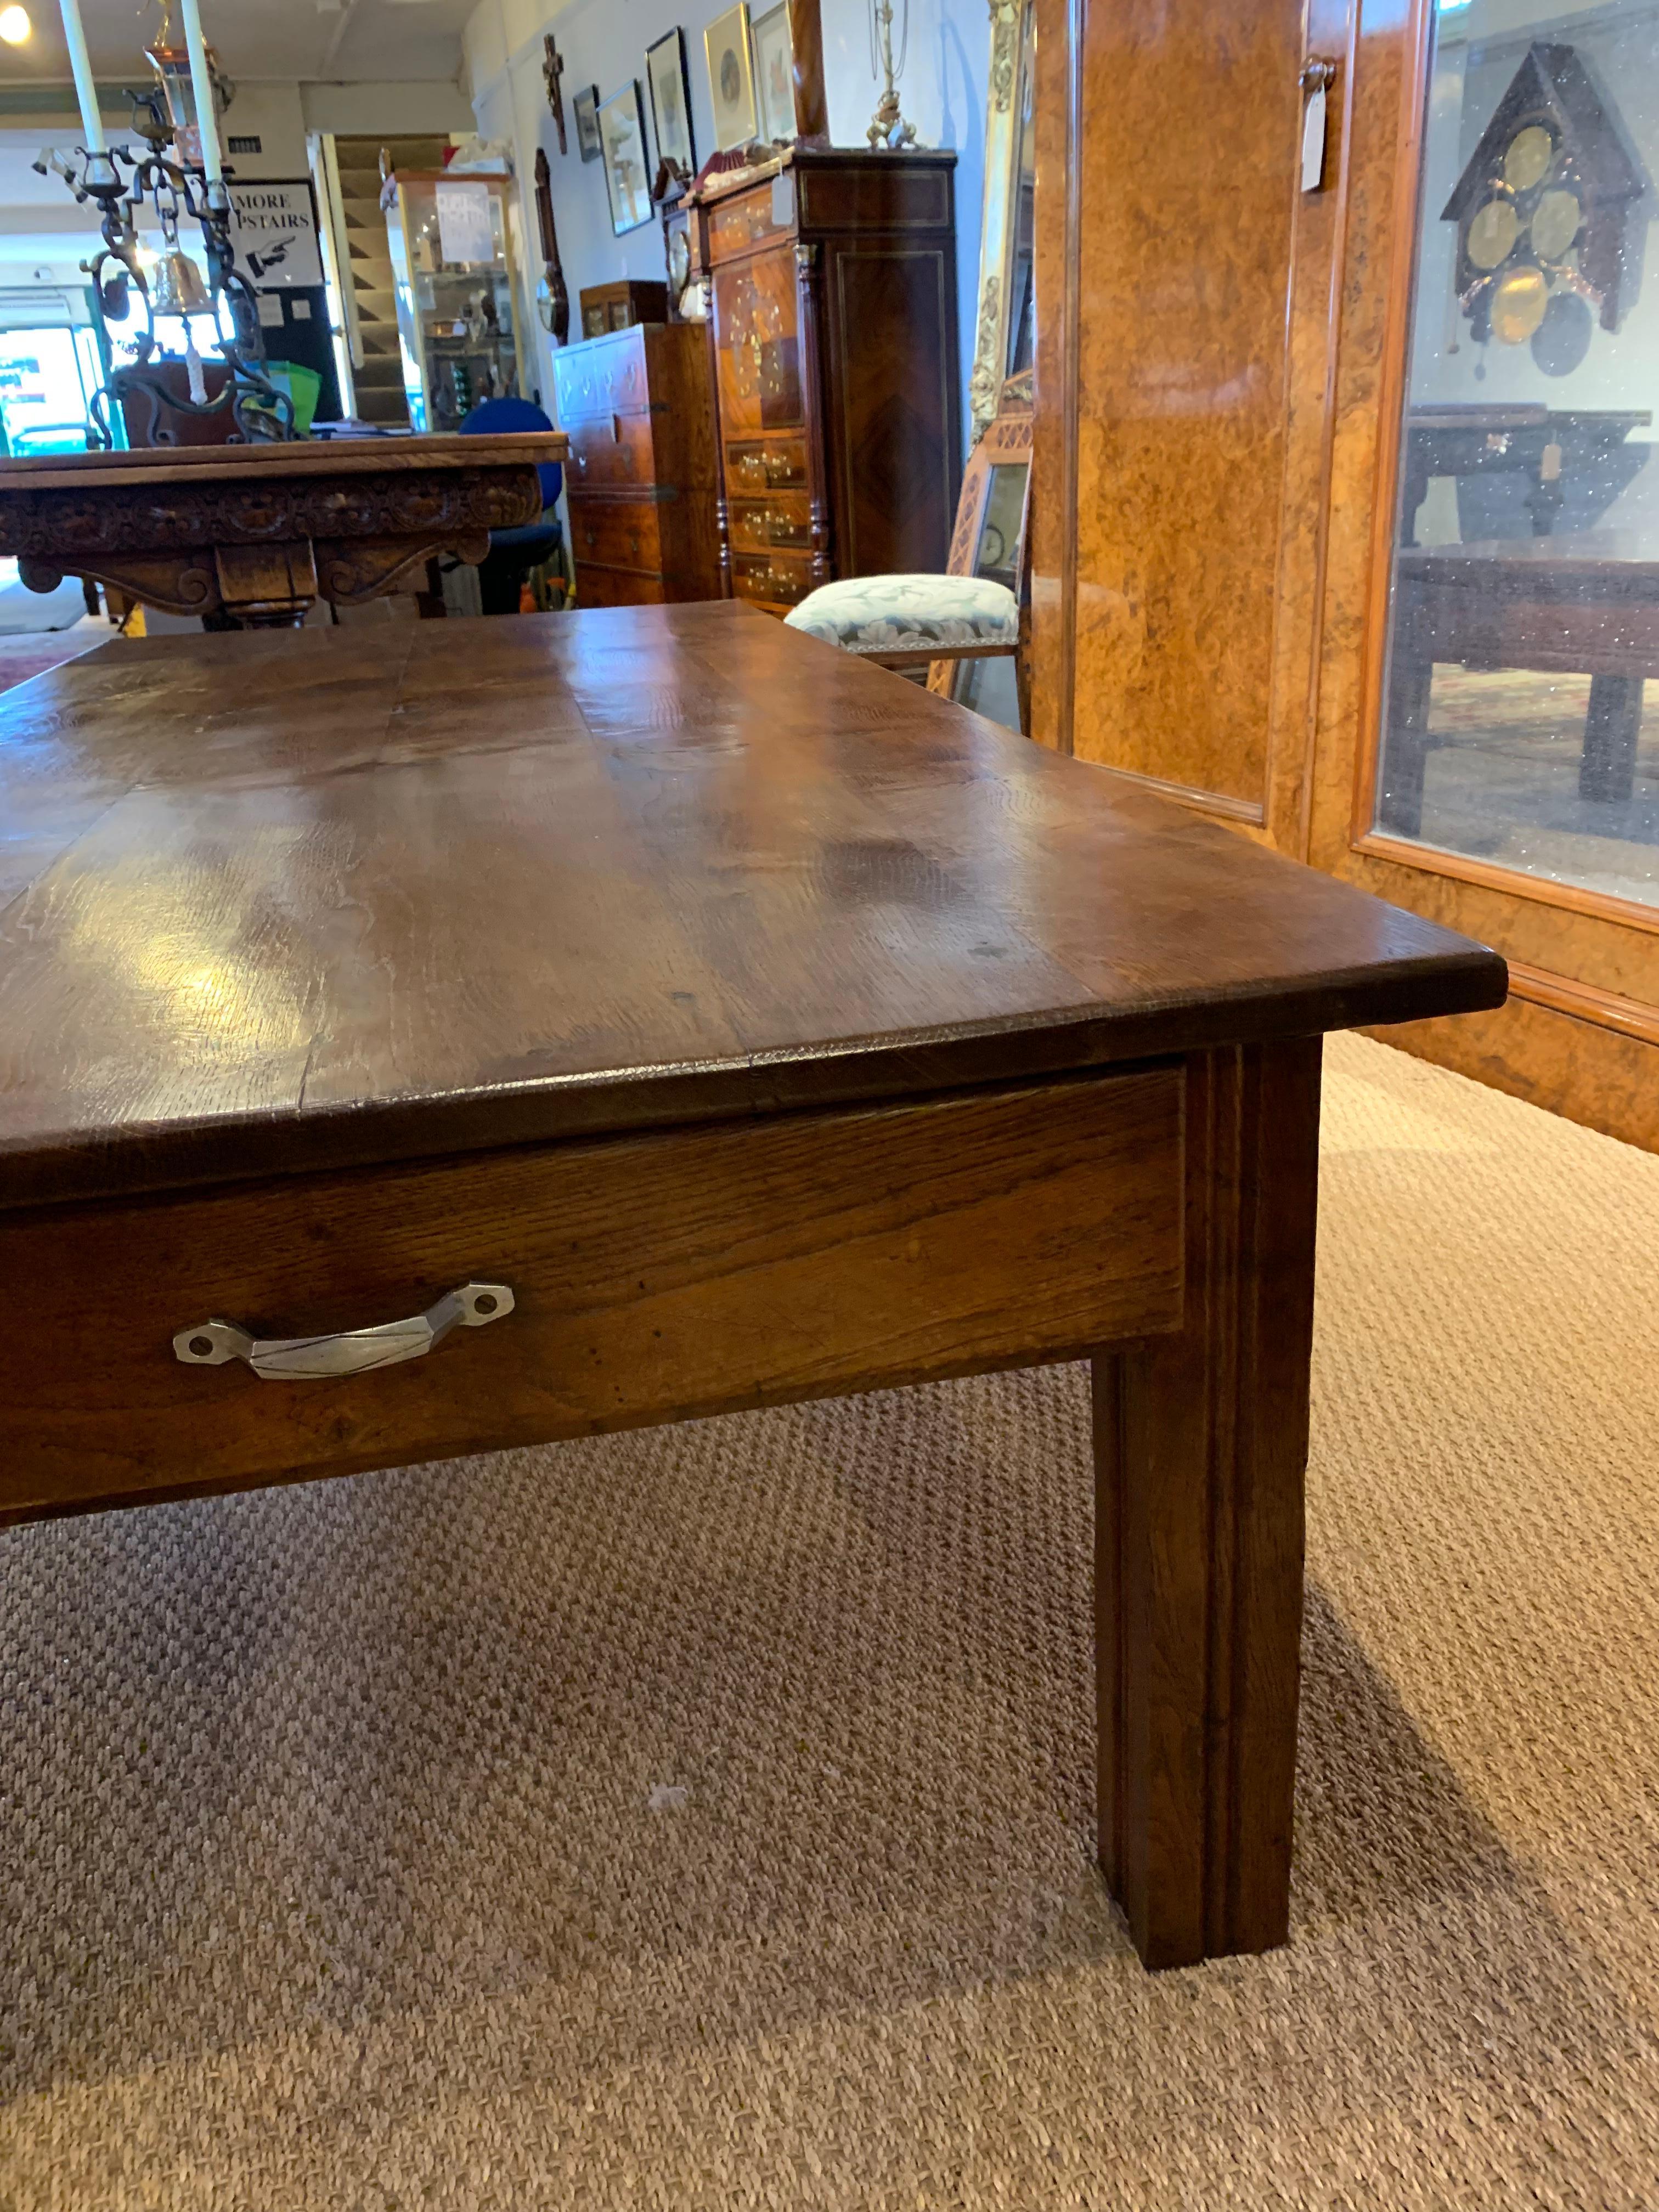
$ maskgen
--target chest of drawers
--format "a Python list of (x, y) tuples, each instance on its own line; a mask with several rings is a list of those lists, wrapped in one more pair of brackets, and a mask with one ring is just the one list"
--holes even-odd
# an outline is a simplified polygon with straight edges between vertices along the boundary
[(639, 324), (569, 346), (554, 356), (556, 419), (570, 438), (566, 489), (579, 605), (615, 606), (703, 599), (721, 596), (716, 525), (716, 471), (710, 370), (705, 334), (690, 325)]
[(726, 590), (780, 613), (832, 578), (945, 568), (961, 472), (952, 154), (799, 149), (761, 173), (742, 172), (703, 187), (696, 228), (711, 290), (710, 335), (720, 455), (720, 554)]

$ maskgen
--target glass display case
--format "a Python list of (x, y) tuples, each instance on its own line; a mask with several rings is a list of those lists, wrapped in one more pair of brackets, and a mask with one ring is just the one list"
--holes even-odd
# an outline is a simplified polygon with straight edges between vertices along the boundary
[(511, 179), (503, 176), (398, 172), (396, 201), (386, 215), (410, 427), (420, 432), (453, 432), (474, 406), (487, 398), (520, 395), (519, 340), (515, 320), (516, 287), (508, 215)]

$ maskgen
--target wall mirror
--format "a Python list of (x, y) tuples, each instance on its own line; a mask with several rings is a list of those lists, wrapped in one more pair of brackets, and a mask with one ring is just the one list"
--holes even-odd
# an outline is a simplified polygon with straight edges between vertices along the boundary
[(1035, 143), (1033, 102), (1036, 28), (1035, 0), (991, 0), (991, 43), (978, 302), (974, 362), (969, 383), (970, 441), (976, 443), (1004, 404), (1004, 386), (1011, 378), (1021, 379), (1027, 389), (1035, 354), (1034, 222)]

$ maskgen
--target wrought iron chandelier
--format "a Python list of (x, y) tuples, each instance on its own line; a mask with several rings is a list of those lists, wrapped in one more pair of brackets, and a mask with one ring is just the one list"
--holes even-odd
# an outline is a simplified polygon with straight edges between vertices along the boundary
[[(107, 451), (113, 444), (112, 408), (135, 398), (149, 404), (140, 443), (151, 446), (177, 443), (162, 410), (189, 416), (216, 414), (227, 404), (222, 392), (210, 398), (189, 318), (211, 313), (217, 325), (216, 352), (228, 367), (233, 420), (239, 440), (292, 440), (295, 434), (293, 399), (269, 377), (255, 291), (236, 263), (231, 239), (232, 212), (217, 128), (217, 105), (228, 104), (232, 90), (203, 37), (198, 0), (179, 0), (185, 45), (173, 44), (172, 0), (161, 0), (158, 36), (145, 51), (155, 82), (133, 99), (133, 128), (148, 151), (106, 143), (77, 0), (59, 0), (86, 143), (69, 155), (48, 149), (33, 167), (62, 176), (78, 201), (96, 203), (104, 245), (83, 268), (92, 279), (106, 322), (122, 325), (136, 313), (137, 328), (121, 342), (134, 357), (112, 369), (92, 402), (89, 440)], [(157, 315), (184, 317), (188, 398), (169, 387), (157, 360)], [(137, 232), (138, 212), (147, 204), (154, 209), (163, 238), (152, 284), (143, 264)], [(207, 279), (178, 242), (181, 218), (200, 225)]]

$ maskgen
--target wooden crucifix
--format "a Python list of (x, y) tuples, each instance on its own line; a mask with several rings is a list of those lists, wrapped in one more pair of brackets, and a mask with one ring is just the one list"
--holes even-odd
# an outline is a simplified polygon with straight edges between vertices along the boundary
[(565, 59), (558, 52), (554, 37), (550, 33), (544, 36), (544, 74), (550, 110), (556, 126), (561, 154), (568, 152), (567, 130), (561, 80), (565, 68)]

